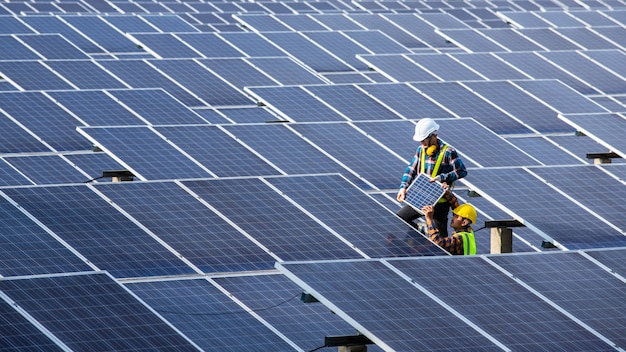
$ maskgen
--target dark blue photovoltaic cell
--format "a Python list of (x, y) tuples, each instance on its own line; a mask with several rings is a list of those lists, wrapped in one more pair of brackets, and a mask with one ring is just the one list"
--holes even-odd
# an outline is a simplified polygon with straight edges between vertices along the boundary
[(526, 38), (511, 28), (500, 28), (498, 29), (478, 29), (477, 31), (488, 38), (496, 42), (501, 46), (515, 52), (520, 51), (536, 51), (545, 50), (544, 48)]
[(104, 89), (129, 88), (119, 80), (108, 73), (91, 61), (67, 60), (59, 61), (47, 61), (46, 65), (50, 66), (53, 70), (81, 89)]
[(547, 50), (553, 51), (562, 50), (573, 50), (584, 49), (568, 40), (564, 37), (558, 34), (558, 33), (547, 28), (520, 28), (516, 30), (523, 35), (543, 46)]
[(438, 77), (438, 80), (448, 81), (461, 80), (480, 80), (485, 79), (453, 59), (452, 57), (446, 55), (436, 54), (414, 54), (412, 55), (407, 55), (406, 57), (417, 64), (419, 68), (425, 70)]
[[(224, 115), (225, 115), (228, 120), (233, 122), (237, 124), (250, 123), (262, 123), (270, 121), (283, 121), (279, 117), (274, 114), (268, 109), (264, 107), (252, 107), (250, 108), (240, 108), (220, 109), (219, 112)], [(198, 109), (197, 112), (201, 112)]]
[(112, 25), (116, 28), (125, 33), (154, 33), (158, 32), (158, 30), (146, 22), (141, 19), (141, 17), (137, 16), (118, 15), (110, 14), (110, 15), (100, 18)]
[(119, 32), (98, 17), (92, 16), (64, 16), (63, 20), (67, 22), (83, 34), (91, 39), (108, 52), (117, 53), (141, 53), (145, 51), (134, 43), (122, 33)]
[[(103, 171), (108, 170), (121, 170), (125, 168), (107, 154), (103, 152), (87, 152), (84, 154), (68, 154), (64, 156), (70, 163), (83, 172), (88, 175), (90, 180), (102, 176)], [(111, 178), (100, 180), (106, 182), (111, 181)]]
[[(354, 329), (347, 323), (335, 314), (330, 314), (327, 308), (320, 303), (310, 303), (304, 304), (300, 300), (302, 289), (283, 275), (256, 275), (252, 276), (224, 277), (215, 278), (214, 281), (259, 315), (286, 336), (297, 343), (306, 352), (323, 344), (320, 337), (327, 336), (345, 336), (354, 334)], [(375, 345), (367, 345), (368, 351), (380, 351), (381, 349)], [(331, 351), (331, 347), (322, 351)]]
[(185, 258), (205, 272), (229, 272), (259, 270), (272, 268), (275, 259), (187, 192), (174, 183), (147, 183), (126, 182), (122, 183), (98, 184), (96, 188), (122, 208)]
[(14, 119), (21, 123), (44, 142), (57, 150), (85, 150), (90, 148), (90, 144), (76, 132), (76, 127), (83, 124), (69, 114), (47, 97), (38, 92), (21, 92), (19, 93), (4, 93), (0, 94), (0, 105), (5, 112)]
[(441, 34), (443, 38), (445, 38), (453, 43), (471, 53), (478, 52), (478, 53), (485, 52), (497, 52), (506, 51), (506, 49), (495, 42), (481, 35), (478, 31), (471, 29), (440, 29), (435, 31)]
[(166, 92), (160, 89), (135, 89), (131, 90), (121, 90), (109, 91), (120, 103), (126, 106), (151, 124), (156, 125), (179, 124), (206, 124), (207, 121)]
[(199, 32), (197, 29), (179, 17), (180, 16), (172, 15), (148, 14), (150, 15), (141, 15), (140, 17), (160, 30), (164, 32), (191, 33)]
[(577, 28), (559, 28), (555, 29), (555, 31), (588, 50), (601, 49), (616, 49), (617, 46), (595, 33), (588, 27), (581, 27)]
[(193, 270), (149, 235), (120, 213), (107, 202), (85, 186), (45, 187), (4, 189), (4, 192), (15, 201), (101, 270), (107, 270), (117, 277), (172, 275), (193, 273)]
[(553, 143), (549, 139), (539, 136), (535, 136), (531, 137), (508, 138), (507, 141), (536, 159), (545, 165), (570, 165), (583, 164), (587, 162), (583, 154), (582, 157), (571, 155), (568, 151)]
[(252, 101), (242, 93), (236, 90), (202, 66), (191, 60), (154, 60), (149, 62), (167, 74), (170, 77), (210, 105), (253, 105)]
[(199, 98), (177, 85), (169, 79), (141, 60), (101, 60), (99, 63), (133, 88), (152, 88), (159, 87), (165, 90), (185, 104), (189, 106), (207, 105), (201, 102)]
[(364, 63), (356, 58), (355, 55), (360, 54), (369, 54), (370, 52), (347, 37), (338, 32), (324, 31), (312, 31), (310, 32), (304, 32), (304, 35), (328, 50), (348, 64), (358, 70), (367, 70), (368, 68)]
[(59, 59), (86, 59), (89, 57), (79, 49), (77, 47), (61, 36), (57, 34), (41, 34), (37, 35), (22, 35), (18, 38), (23, 41), (48, 60)]
[(340, 112), (350, 120), (377, 120), (396, 119), (400, 118), (399, 116), (379, 103), (357, 88), (351, 85), (317, 85), (304, 88), (309, 91), (314, 95)]
[(258, 34), (253, 32), (243, 33), (219, 33), (218, 35), (226, 40), (249, 56), (257, 58), (260, 57), (275, 57), (286, 56), (287, 54)]
[(71, 349), (76, 350), (121, 351), (135, 351), (149, 349), (165, 351), (198, 351), (192, 344), (105, 273), (87, 274), (16, 279), (0, 278), (0, 289)]
[(242, 52), (236, 49), (228, 43), (213, 33), (197, 33), (189, 34), (181, 33), (175, 35), (205, 57), (212, 58), (239, 57), (244, 56)]
[[(276, 19), (285, 24), (286, 24), (294, 30), (299, 31), (311, 31), (328, 32), (326, 27), (321, 24), (312, 18), (307, 16), (303, 16), (295, 14), (280, 14), (273, 17), (277, 18)], [(293, 6), (293, 3), (290, 3), (289, 6)]]
[(248, 179), (233, 179), (198, 181), (182, 181), (185, 185), (214, 207), (282, 260), (306, 260), (358, 258), (361, 256), (338, 238), (265, 184), (259, 179), (250, 178)]
[(0, 240), (3, 244), (0, 248), (0, 276), (13, 276), (83, 271), (92, 270), (89, 266), (67, 248), (36, 224), (16, 207), (3, 198), (0, 198)]
[(560, 189), (574, 199), (598, 214), (612, 224), (620, 229), (626, 229), (626, 221), (623, 216), (626, 209), (623, 204), (622, 199), (626, 199), (626, 188), (623, 183), (615, 179), (598, 168), (582, 166), (574, 167), (560, 167), (551, 165), (550, 167), (540, 168), (530, 168), (529, 170)]
[[(335, 175), (325, 176), (296, 177), (286, 178), (272, 178), (267, 180), (290, 197), (356, 247), (370, 257), (387, 257), (425, 255), (444, 255), (448, 254), (410, 227), (398, 220), (397, 216), (365, 194), (343, 178)], [(367, 219), (367, 226), (363, 226), (363, 219)]]
[[(9, 36), (0, 36), (0, 48), (3, 48), (0, 51), (0, 60), (35, 60), (42, 58), (23, 44), (13, 37)], [(6, 20), (6, 17), (1, 18)]]
[(358, 55), (361, 59), (368, 63), (368, 65), (376, 70), (398, 82), (421, 81), (419, 82), (439, 81), (439, 79), (427, 71), (421, 69), (412, 61), (403, 55), (397, 55), (392, 54), (388, 55)]
[(231, 133), (238, 139), (253, 149), (285, 173), (292, 175), (314, 173), (336, 173), (349, 174), (348, 170), (321, 152), (309, 143), (304, 140), (291, 130), (280, 124), (267, 124), (263, 125), (243, 125), (223, 126), (227, 131)]
[(89, 178), (62, 158), (56, 155), (34, 155), (32, 156), (18, 156), (6, 157), (5, 161), (9, 163), (36, 184), (51, 184), (74, 183), (86, 182)]
[(157, 127), (156, 130), (161, 133), (171, 142), (179, 147), (218, 177), (239, 176), (278, 175), (280, 172), (215, 126), (181, 126), (179, 127)]
[(212, 177), (209, 171), (204, 169), (175, 148), (165, 140), (156, 134), (152, 129), (140, 127), (141, 128), (87, 128), (81, 129), (94, 143), (113, 157), (118, 159), (138, 177), (151, 180), (202, 177), (200, 178)]
[[(348, 318), (358, 323), (358, 330), (385, 350), (410, 351), (454, 350), (462, 346), (468, 350), (501, 351), (500, 348), (443, 307), (439, 305), (406, 280), (393, 272), (382, 263), (375, 261), (346, 261), (342, 262), (278, 263), (278, 269), (299, 284), (318, 299), (323, 299), (333, 304), (333, 312), (345, 319)], [(454, 331), (456, 334), (446, 334), (442, 339), (442, 331)]]
[(470, 82), (464, 83), (482, 97), (487, 99), (510, 114), (524, 124), (540, 133), (573, 133), (572, 127), (557, 118), (558, 112), (544, 104), (508, 82), (484, 82)]
[(440, 184), (436, 182), (430, 182), (430, 177), (425, 174), (418, 174), (413, 180), (407, 190), (404, 202), (406, 204), (421, 212), (422, 207), (427, 206), (434, 206), (441, 197), (443, 196), (444, 190)]
[(202, 65), (208, 68), (223, 79), (240, 89), (242, 89), (246, 86), (267, 86), (276, 85), (276, 81), (273, 80), (261, 71), (249, 64), (244, 60), (236, 58), (232, 58), (230, 59), (210, 59), (198, 60)]
[(237, 15), (233, 17), (236, 20), (252, 30), (256, 32), (278, 32), (291, 31), (291, 29), (277, 20), (272, 17), (268, 16), (264, 14), (252, 14), (250, 15)]
[(22, 16), (20, 19), (40, 33), (59, 34), (86, 53), (102, 53), (103, 49), (95, 44), (87, 38), (69, 26), (58, 17), (50, 16)]
[(440, 83), (417, 83), (411, 84), (424, 94), (428, 96), (454, 112), (461, 117), (472, 117), (483, 125), (497, 133), (509, 134), (516, 133), (531, 133), (530, 130), (492, 105), (480, 98), (474, 93), (455, 82), (444, 82)]
[(578, 115), (559, 115), (564, 121), (576, 127), (576, 129), (583, 132), (610, 150), (626, 158), (626, 143), (623, 137), (623, 133), (626, 128), (626, 118), (621, 114), (582, 114)]
[(10, 80), (24, 90), (49, 90), (72, 89), (75, 88), (37, 61), (0, 61), (0, 70), (4, 79)]
[(87, 124), (91, 126), (124, 125), (142, 125), (146, 123), (143, 120), (121, 105), (103, 91), (99, 90), (82, 90), (80, 91), (56, 91), (47, 93), (54, 101), (62, 105), (79, 119)]
[[(447, 41), (441, 36), (435, 32), (435, 28), (467, 28), (467, 25), (447, 14), (437, 13), (422, 13), (419, 17), (413, 14), (394, 13), (396, 14), (386, 14), (383, 16), (405, 30), (415, 33), (421, 41), (429, 46), (439, 48), (452, 48), (456, 47), (454, 44)], [(435, 20), (440, 23), (445, 21), (446, 26), (441, 26), (433, 22)]]
[(292, 32), (270, 32), (262, 34), (270, 41), (318, 72), (348, 71), (352, 71), (353, 68), (342, 62), (337, 58), (324, 51), (309, 40), (298, 33)]
[(624, 301), (624, 282), (577, 253), (567, 252), (554, 252), (549, 255), (543, 255), (495, 256), (491, 258), (494, 262), (570, 313), (575, 317), (609, 339), (617, 346), (623, 346), (626, 342), (626, 338), (623, 333), (625, 324), (626, 308)]
[(26, 318), (16, 311), (12, 305), (4, 301), (0, 301), (0, 346), (7, 351), (42, 351), (42, 350), (54, 352), (55, 351), (63, 351), (63, 349), (55, 343), (47, 336), (30, 322)]
[(626, 247), (621, 249), (611, 250), (610, 249), (604, 250), (591, 250), (584, 252), (588, 255), (592, 257), (616, 273), (623, 276), (626, 274), (626, 261), (623, 259), (626, 258)]
[(429, 100), (410, 86), (405, 84), (363, 84), (358, 86), (364, 90), (382, 103), (403, 116), (408, 119), (417, 119), (425, 117), (436, 118), (448, 118), (454, 116), (433, 102)]
[(293, 351), (290, 346), (261, 322), (245, 311), (227, 296), (206, 280), (202, 279), (186, 280), (131, 283), (125, 285), (201, 348), (207, 351), (211, 350), (230, 351), (242, 350), (273, 351)]
[(577, 249), (607, 247), (616, 247), (626, 245), (626, 237), (618, 230), (600, 221), (588, 212), (524, 170), (520, 169), (472, 169), (471, 174), (471, 180), (467, 178), (462, 181), (469, 184), (484, 197), (488, 196), (501, 204), (512, 213), (527, 226), (533, 226), (568, 249)]
[(400, 28), (378, 14), (352, 13), (346, 16), (360, 24), (365, 28), (371, 30), (379, 30), (389, 37), (408, 48), (423, 48), (424, 46), (423, 42), (419, 39), (419, 36), (413, 35), (411, 31), (406, 31)]
[(354, 171), (362, 178), (379, 188), (394, 188), (398, 187), (402, 173), (406, 167), (406, 161), (395, 157), (388, 151), (346, 123), (333, 123), (331, 124), (299, 124), (291, 126), (296, 130), (349, 168)]
[(0, 33), (5, 34), (31, 33), (33, 33), (33, 31), (22, 23), (17, 18), (9, 16), (2, 16), (2, 23), (0, 26)]
[(321, 121), (345, 121), (345, 118), (311, 95), (299, 87), (260, 87), (258, 88), (249, 88), (248, 90), (260, 97), (260, 101), (269, 106), (274, 110), (283, 114), (285, 118), (296, 122)]
[[(411, 53), (411, 51), (405, 46), (389, 38), (386, 34), (376, 30), (359, 30), (357, 31), (342, 31), (343, 34), (365, 47), (371, 52), (377, 54), (386, 54)], [(415, 43), (416, 46), (421, 47), (421, 44)]]
[(484, 76), (492, 80), (507, 79), (526, 79), (530, 77), (523, 74), (523, 73), (502, 61), (495, 56), (489, 53), (452, 53), (451, 55), (464, 64), (479, 72)]
[(187, 45), (177, 37), (170, 33), (147, 33), (143, 34), (133, 34), (133, 36), (140, 44), (143, 47), (149, 52), (153, 53), (161, 58), (199, 58), (203, 56), (200, 53)]
[(246, 60), (272, 78), (284, 85), (314, 84), (325, 83), (318, 74), (317, 74), (311, 69), (295, 62), (292, 58), (283, 57), (281, 58), (260, 58), (254, 57), (252, 58), (247, 58)]
[(389, 262), (414, 280), (512, 350), (552, 350), (565, 349), (569, 351), (613, 350), (610, 346), (562, 313), (482, 259), (474, 257), (464, 257), (457, 260), (396, 260)]

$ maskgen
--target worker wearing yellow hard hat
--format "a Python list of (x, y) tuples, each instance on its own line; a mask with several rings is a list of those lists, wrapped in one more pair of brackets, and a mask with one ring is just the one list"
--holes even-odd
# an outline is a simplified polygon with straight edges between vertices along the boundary
[(469, 203), (458, 205), (457, 199), (450, 191), (446, 191), (444, 196), (451, 205), (453, 216), (450, 222), (450, 226), (454, 231), (451, 235), (445, 238), (440, 236), (439, 229), (434, 225), (433, 218), (433, 214), (434, 210), (433, 206), (425, 206), (421, 209), (425, 215), (429, 239), (453, 255), (476, 255), (476, 245), (474, 236), (474, 232), (471, 225), (476, 223), (477, 219), (477, 213), (475, 208)]
[[(440, 127), (436, 121), (430, 118), (423, 118), (415, 124), (414, 140), (420, 143), (410, 163), (405, 169), (397, 196), (397, 200), (402, 203), (405, 198), (407, 189), (418, 174), (425, 174), (431, 177), (431, 181), (440, 181), (444, 188), (451, 188), (456, 180), (466, 177), (467, 171), (456, 150), (439, 139), (437, 134)], [(433, 220), (440, 232), (440, 237), (448, 237), (447, 227), (450, 204), (444, 198), (434, 206)], [(404, 205), (396, 214), (411, 225), (415, 219), (423, 216), (409, 205)]]

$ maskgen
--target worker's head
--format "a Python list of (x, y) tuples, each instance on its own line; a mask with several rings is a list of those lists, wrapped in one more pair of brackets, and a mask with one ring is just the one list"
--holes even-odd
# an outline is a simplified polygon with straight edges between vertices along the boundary
[(435, 152), (437, 144), (437, 134), (439, 126), (433, 119), (429, 118), (424, 118), (419, 120), (415, 127), (415, 132), (413, 138), (416, 141), (420, 142), (423, 147), (427, 150), (427, 154), (431, 155)]
[(463, 204), (452, 210), (453, 216), (451, 220), (451, 228), (457, 229), (464, 228), (476, 223), (477, 219), (477, 213), (474, 207), (471, 204), (467, 203)]

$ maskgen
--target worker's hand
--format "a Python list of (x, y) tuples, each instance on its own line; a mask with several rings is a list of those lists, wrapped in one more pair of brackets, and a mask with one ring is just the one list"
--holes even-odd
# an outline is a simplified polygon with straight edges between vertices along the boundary
[(403, 202), (405, 199), (406, 194), (406, 190), (405, 188), (401, 188), (398, 192), (397, 197), (398, 202)]
[(442, 182), (441, 184), (443, 189), (448, 192), (450, 191), (450, 188), (448, 184), (446, 183), (448, 182)]
[(427, 206), (423, 206), (422, 211), (427, 219), (432, 219), (434, 210), (433, 206), (429, 205), (425, 205)]

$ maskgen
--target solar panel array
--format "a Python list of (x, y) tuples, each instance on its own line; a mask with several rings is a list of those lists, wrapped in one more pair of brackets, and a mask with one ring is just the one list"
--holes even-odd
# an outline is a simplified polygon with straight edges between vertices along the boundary
[[(626, 115), (626, 3), (622, 0), (550, 1), (521, 0), (409, 1), (155, 1), (36, 1), (0, 2), (0, 264), (0, 343), (2, 351), (95, 349), (99, 351), (164, 350), (282, 351), (337, 350), (324, 344), (324, 336), (364, 334), (374, 343), (368, 350), (512, 350), (519, 349), (626, 350), (624, 313), (626, 225), (623, 216)], [(395, 198), (401, 175), (418, 145), (411, 139), (416, 120), (432, 117), (441, 125), (440, 138), (456, 148), (468, 169), (468, 176), (455, 184), (455, 195), (478, 208), (477, 230), (485, 220), (516, 219), (525, 227), (514, 228), (513, 255), (490, 255), (488, 229), (476, 233), (478, 258), (454, 258), (394, 214), (401, 207)], [(130, 170), (133, 182), (113, 182), (102, 171)], [(302, 291), (312, 293), (319, 302), (302, 304)]]

